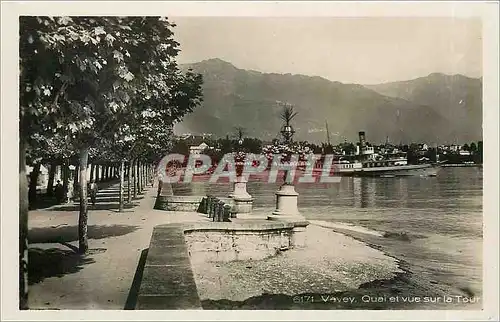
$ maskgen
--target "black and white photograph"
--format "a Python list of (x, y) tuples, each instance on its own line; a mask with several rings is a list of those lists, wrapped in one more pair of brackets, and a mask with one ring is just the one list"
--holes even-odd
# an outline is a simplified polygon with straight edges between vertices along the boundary
[(242, 319), (278, 317), (281, 311), (290, 319), (314, 319), (313, 313), (330, 320), (353, 318), (372, 320), (393, 313), (402, 320), (418, 319), (432, 313), (436, 319), (498, 319), (498, 2), (314, 2), (274, 2), (191, 2), (107, 2), (27, 2), (3, 2), (2, 28), (2, 309), (5, 320), (46, 318), (89, 319), (89, 312), (128, 319), (150, 312), (159, 319), (180, 319), (183, 311), (194, 319)]

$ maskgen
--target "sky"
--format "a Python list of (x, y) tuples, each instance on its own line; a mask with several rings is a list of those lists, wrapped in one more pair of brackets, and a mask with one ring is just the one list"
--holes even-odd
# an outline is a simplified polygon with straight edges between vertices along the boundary
[(174, 29), (174, 37), (180, 44), (179, 63), (190, 63), (212, 58), (219, 58), (229, 62), (239, 68), (271, 73), (286, 73), (319, 76), (335, 81), (346, 83), (371, 84), (413, 79), (437, 72), (447, 74), (461, 74), (471, 77), (482, 77), (482, 42), (481, 23), (480, 19), (462, 18), (430, 18), (412, 17), (408, 18), (376, 17), (355, 18), (343, 17), (338, 18), (322, 17), (281, 17), (277, 18), (259, 17), (172, 17), (169, 19), (177, 25)]

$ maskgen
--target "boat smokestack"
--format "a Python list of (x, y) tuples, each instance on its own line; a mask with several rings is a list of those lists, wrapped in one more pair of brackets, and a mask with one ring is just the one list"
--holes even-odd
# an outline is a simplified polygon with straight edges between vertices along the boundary
[(361, 131), (357, 134), (359, 134), (359, 139), (360, 147), (362, 150), (365, 146), (366, 148), (366, 143), (365, 132), (363, 131)]

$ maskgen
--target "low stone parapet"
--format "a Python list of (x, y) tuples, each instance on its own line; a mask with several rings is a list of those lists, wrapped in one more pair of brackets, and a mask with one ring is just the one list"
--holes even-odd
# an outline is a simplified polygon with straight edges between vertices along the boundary
[(260, 260), (275, 255), (281, 251), (290, 249), (293, 245), (292, 241), (294, 225), (292, 223), (261, 221), (250, 221), (246, 220), (241, 222), (207, 223), (192, 225), (186, 225), (184, 230), (186, 240), (192, 261), (197, 263), (210, 261), (217, 262), (226, 262), (240, 260)]
[(187, 196), (159, 195), (157, 197), (154, 209), (170, 211), (174, 211), (195, 212), (197, 211), (204, 196)]

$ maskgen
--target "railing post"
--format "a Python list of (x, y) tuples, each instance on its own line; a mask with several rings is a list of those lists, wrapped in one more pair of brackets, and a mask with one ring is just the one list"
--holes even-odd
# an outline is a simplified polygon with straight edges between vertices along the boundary
[(210, 213), (211, 201), (212, 197), (211, 195), (207, 195), (206, 206), (206, 212), (205, 212), (208, 216), (209, 217), (210, 217)]
[(219, 200), (218, 205), (218, 220), (216, 221), (221, 222), (223, 221), (224, 213), (224, 202), (221, 200)]
[(219, 200), (218, 198), (214, 198), (213, 201), (212, 219), (213, 221), (217, 221), (218, 211)]
[(208, 217), (211, 218), (213, 217), (214, 198), (211, 196), (209, 196), (208, 199)]
[(225, 204), (224, 206), (223, 221), (226, 222), (230, 222), (231, 211), (232, 207), (231, 205)]
[(198, 208), (198, 212), (201, 213), (206, 214), (207, 197), (203, 197)]

